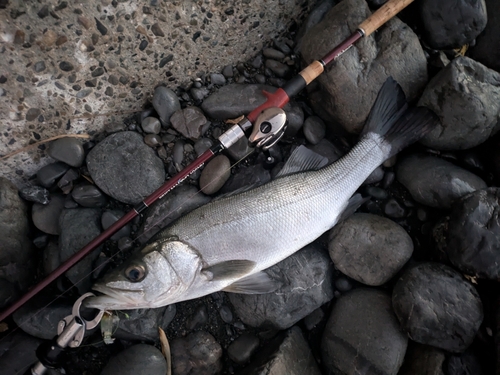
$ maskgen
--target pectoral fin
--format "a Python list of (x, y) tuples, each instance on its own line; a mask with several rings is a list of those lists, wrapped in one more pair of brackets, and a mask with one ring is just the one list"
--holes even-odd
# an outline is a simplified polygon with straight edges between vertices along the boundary
[(221, 262), (205, 268), (203, 268), (201, 272), (211, 281), (217, 281), (221, 280), (228, 279), (238, 278), (248, 274), (254, 269), (256, 264), (254, 261), (246, 260), (231, 260), (229, 261)]
[(265, 272), (261, 271), (243, 278), (233, 283), (224, 289), (223, 291), (234, 293), (247, 294), (263, 294), (272, 292), (276, 290), (280, 287), (280, 283), (273, 279)]

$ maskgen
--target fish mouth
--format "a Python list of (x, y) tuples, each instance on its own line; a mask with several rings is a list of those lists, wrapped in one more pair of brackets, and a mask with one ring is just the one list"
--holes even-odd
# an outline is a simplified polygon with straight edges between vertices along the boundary
[(102, 310), (126, 310), (140, 308), (144, 308), (144, 304), (141, 304), (138, 299), (134, 299), (130, 294), (135, 292), (130, 290), (110, 288), (103, 285), (95, 284), (92, 289), (104, 294), (87, 298), (83, 301), (84, 307)]

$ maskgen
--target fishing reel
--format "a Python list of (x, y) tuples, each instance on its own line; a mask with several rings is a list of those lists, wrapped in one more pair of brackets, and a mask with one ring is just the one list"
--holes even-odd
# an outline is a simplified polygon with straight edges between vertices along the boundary
[(262, 111), (255, 121), (252, 133), (249, 137), (249, 142), (264, 150), (267, 150), (276, 144), (281, 138), (283, 136), (287, 126), (287, 121), (285, 112), (281, 108), (275, 107), (271, 107)]

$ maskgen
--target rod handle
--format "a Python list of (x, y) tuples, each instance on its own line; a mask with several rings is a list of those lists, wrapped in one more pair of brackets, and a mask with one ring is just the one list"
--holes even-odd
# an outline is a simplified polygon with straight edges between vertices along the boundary
[(358, 28), (362, 30), (366, 36), (371, 34), (381, 26), (389, 20), (415, 0), (389, 0), (380, 8), (376, 11), (359, 25)]

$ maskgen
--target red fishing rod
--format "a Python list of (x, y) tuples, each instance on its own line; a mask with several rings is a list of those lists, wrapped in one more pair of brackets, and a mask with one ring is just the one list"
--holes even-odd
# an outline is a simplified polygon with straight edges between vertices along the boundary
[(200, 156), (144, 200), (62, 264), (44, 279), (37, 284), (18, 300), (0, 314), (0, 321), (2, 321), (19, 308), (53, 281), (63, 274), (84, 257), (91, 252), (157, 200), (163, 197), (213, 157), (246, 136), (252, 127), (254, 128), (249, 137), (249, 141), (264, 149), (271, 147), (280, 139), (284, 132), (285, 122), (285, 116), (281, 108), (288, 103), (289, 99), (298, 93), (322, 73), (325, 67), (345, 52), (356, 42), (363, 37), (368, 36), (412, 2), (414, 0), (390, 0), (359, 25), (355, 32), (322, 58), (311, 63), (296, 76), (279, 88), (273, 93), (264, 92), (267, 100), (251, 112), (234, 126), (220, 136), (215, 145)]

